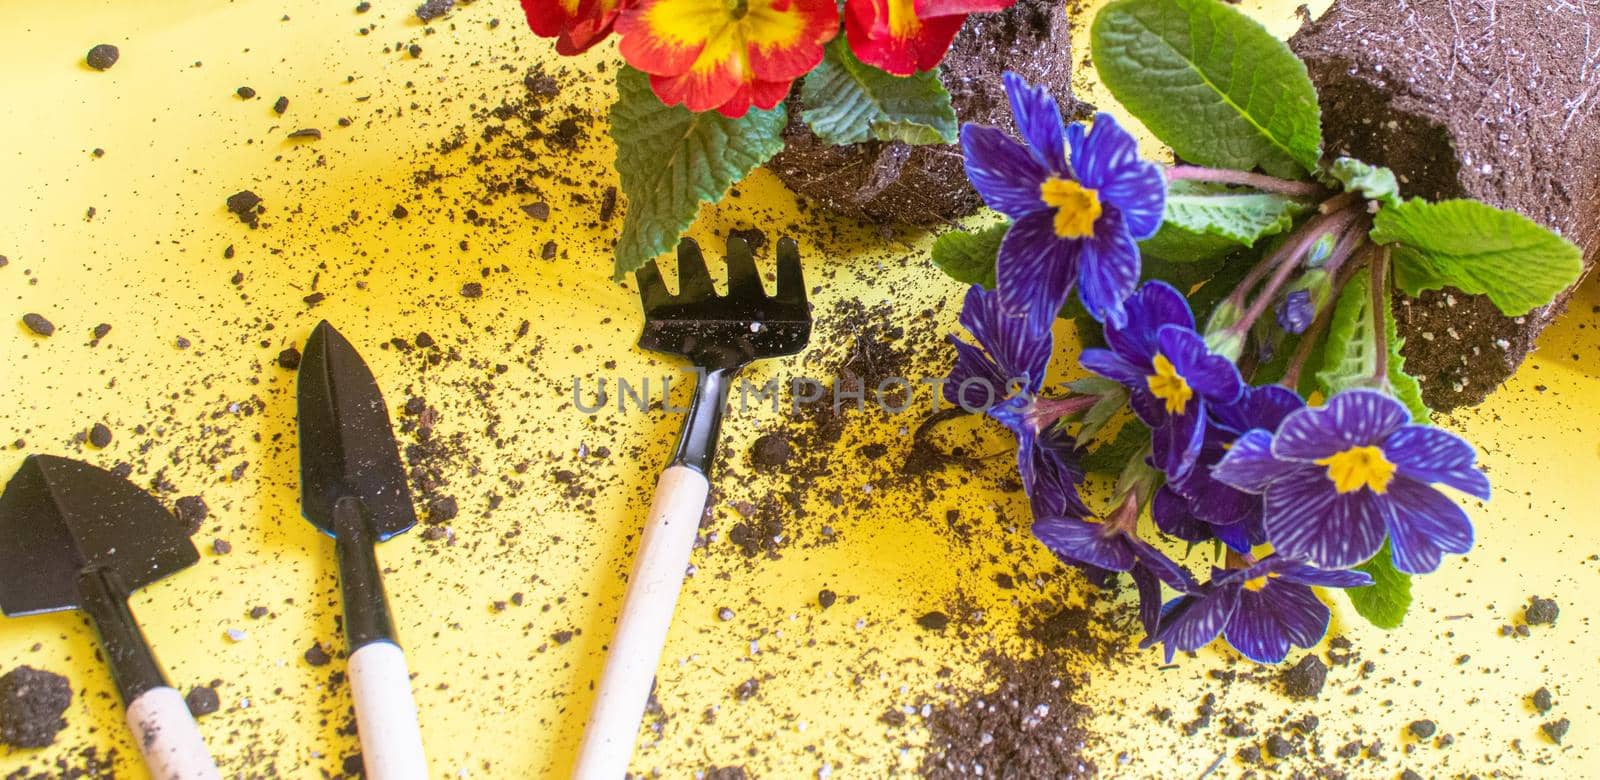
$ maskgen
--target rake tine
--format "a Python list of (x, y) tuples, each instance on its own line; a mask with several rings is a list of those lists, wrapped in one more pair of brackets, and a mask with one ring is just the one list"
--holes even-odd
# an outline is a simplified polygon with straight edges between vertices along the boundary
[(726, 261), (729, 283), (729, 297), (756, 299), (765, 298), (765, 291), (750, 248), (744, 239), (730, 236), (727, 242)]
[(777, 242), (777, 298), (787, 302), (804, 303), (806, 299), (806, 291), (803, 277), (798, 245), (792, 238), (784, 237)]
[(664, 304), (668, 303), (671, 297), (664, 284), (656, 260), (651, 260), (638, 270), (635, 275), (644, 309), (649, 312)]
[(679, 297), (688, 300), (702, 300), (714, 296), (715, 292), (713, 282), (698, 244), (693, 239), (683, 238), (678, 245)]

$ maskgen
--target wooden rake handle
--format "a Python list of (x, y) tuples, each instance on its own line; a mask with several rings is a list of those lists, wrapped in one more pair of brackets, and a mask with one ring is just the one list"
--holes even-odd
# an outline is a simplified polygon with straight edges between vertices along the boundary
[(666, 468), (659, 479), (600, 682), (573, 774), (577, 780), (618, 780), (624, 776), (630, 760), (709, 491), (708, 481), (700, 471), (681, 464)]

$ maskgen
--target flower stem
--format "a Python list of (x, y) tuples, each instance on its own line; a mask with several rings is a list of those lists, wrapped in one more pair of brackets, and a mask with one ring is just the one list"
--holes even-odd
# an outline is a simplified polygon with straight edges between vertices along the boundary
[(1356, 193), (1347, 191), (1340, 193), (1329, 198), (1318, 205), (1318, 211), (1323, 214), (1330, 214), (1346, 207), (1355, 202), (1358, 197)]
[(1356, 251), (1361, 248), (1371, 230), (1371, 220), (1364, 216), (1350, 224), (1333, 248), (1323, 266), (1323, 270), (1332, 278), (1337, 278), (1343, 264), (1348, 259), (1353, 256)]
[(1298, 198), (1314, 198), (1326, 191), (1321, 186), (1313, 182), (1296, 181), (1243, 171), (1195, 166), (1181, 165), (1167, 169), (1166, 174), (1167, 181), (1189, 180), (1249, 186), (1260, 190), (1282, 194)]
[(1388, 386), (1388, 371), (1389, 349), (1386, 321), (1388, 315), (1385, 308), (1390, 305), (1387, 275), (1390, 256), (1389, 246), (1382, 246), (1373, 254), (1370, 262), (1371, 278), (1371, 307), (1375, 332), (1375, 341), (1377, 350), (1373, 380), (1377, 387), (1383, 388)]
[[(1353, 262), (1340, 269), (1331, 285), (1327, 302), (1311, 325), (1302, 336), (1279, 384), (1297, 393), (1301, 373), (1316, 343), (1330, 324), (1338, 301), (1344, 289), (1361, 267), (1361, 262)], [(1351, 256), (1369, 251), (1372, 245), (1362, 245)]]
[(1285, 253), (1296, 259), (1311, 247), (1322, 234), (1321, 228), (1327, 224), (1333, 215), (1317, 214), (1289, 235), (1286, 241), (1278, 250), (1266, 254), (1252, 267), (1229, 295), (1226, 302), (1241, 310), (1248, 295), (1285, 257)]
[[(1286, 243), (1270, 255), (1264, 268), (1276, 267), (1272, 277), (1256, 295), (1249, 308), (1228, 330), (1236, 336), (1243, 337), (1269, 306), (1278, 291), (1298, 267), (1300, 257), (1326, 233), (1341, 234), (1357, 217), (1359, 212), (1352, 209), (1345, 209), (1333, 214), (1318, 216), (1304, 226)], [(1248, 277), (1233, 294), (1239, 296), (1240, 290), (1247, 289)]]
[(1041, 397), (1034, 399), (1033, 411), (1027, 416), (1037, 431), (1042, 431), (1063, 418), (1089, 410), (1102, 399), (1101, 395), (1085, 395), (1069, 396), (1065, 398), (1053, 398)]

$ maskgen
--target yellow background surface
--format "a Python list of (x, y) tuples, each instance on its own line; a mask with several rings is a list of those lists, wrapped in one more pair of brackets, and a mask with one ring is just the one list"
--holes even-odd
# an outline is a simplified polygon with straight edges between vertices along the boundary
[[(560, 63), (508, 0), (479, 0), (424, 28), (405, 3), (281, 2), (8, 3), (0, 69), (0, 255), (0, 469), (9, 474), (29, 451), (132, 464), (139, 485), (168, 484), (162, 500), (202, 494), (212, 513), (197, 536), (201, 563), (136, 595), (133, 609), (178, 688), (219, 680), (222, 708), (199, 725), (227, 776), (335, 777), (358, 744), (349, 732), (332, 544), (299, 517), (292, 375), (274, 360), (327, 317), (362, 350), (393, 408), (417, 394), (439, 409), (438, 436), (461, 435), (469, 448), (446, 473), (461, 506), (450, 544), (407, 533), (379, 550), (409, 661), (434, 777), (563, 777), (582, 727), (654, 474), (670, 449), (678, 419), (665, 413), (584, 415), (571, 408), (572, 377), (660, 375), (671, 367), (634, 348), (640, 321), (634, 291), (609, 281), (609, 245), (620, 222), (597, 220), (597, 193), (616, 181), (604, 120), (616, 59), (613, 45)], [(1600, 775), (1593, 734), (1600, 683), (1592, 621), (1600, 595), (1595, 472), (1600, 463), (1599, 290), (1591, 280), (1515, 379), (1482, 407), (1439, 420), (1478, 444), (1496, 492), (1488, 506), (1471, 502), (1478, 547), (1414, 584), (1417, 605), (1399, 632), (1366, 626), (1335, 593), (1332, 631), (1351, 640), (1358, 663), (1334, 667), (1321, 699), (1297, 703), (1223, 647), (1162, 669), (1158, 651), (1130, 649), (1101, 664), (1067, 671), (1094, 712), (1087, 754), (1107, 776), (1197, 777), (1223, 755), (1218, 777), (1248, 771), (1231, 756), (1251, 740), (1181, 732), (1207, 693), (1264, 736), (1286, 718), (1317, 714), (1323, 754), (1273, 764), (1282, 775), (1330, 764), (1356, 776)], [(1003, 486), (1005, 437), (974, 425), (993, 452), (991, 474), (932, 493), (888, 478), (889, 460), (836, 469), (832, 489), (871, 496), (866, 509), (817, 507), (779, 559), (746, 560), (725, 541), (736, 501), (759, 499), (780, 477), (758, 474), (724, 486), (674, 623), (657, 683), (666, 724), (643, 737), (633, 767), (675, 778), (730, 764), (766, 777), (869, 776), (915, 771), (927, 736), (915, 711), (984, 682), (980, 654), (995, 646), (1028, 653), (1015, 628), (1041, 604), (1082, 601), (1087, 587), (1077, 576), (1032, 576), (1003, 591), (994, 574), (1059, 571), (1026, 532), (1026, 503)], [(890, 304), (905, 327), (950, 331), (961, 291), (928, 264), (926, 235), (880, 233), (802, 210), (772, 176), (760, 171), (694, 229), (703, 240), (740, 226), (800, 236), (819, 313), (843, 298)], [(115, 749), (116, 776), (142, 776), (107, 675), (82, 617), (71, 613), (0, 621), (0, 671), (25, 663), (68, 675), (76, 692), (57, 746), (38, 751), (0, 750), (0, 775), (82, 765), (79, 748)], [(545, 108), (588, 128), (575, 151), (551, 148), (536, 159), (496, 158), (500, 142), (475, 137), (487, 110), (524, 95), (523, 74), (541, 61), (569, 87)], [(918, 419), (867, 413), (850, 418), (838, 457), (877, 441), (902, 454)], [(844, 335), (822, 318), (813, 354), (758, 368), (753, 379), (821, 371)], [(1527, 638), (1500, 637), (1533, 594), (1557, 598), (1563, 615)], [(265, 198), (264, 228), (252, 231), (223, 209), (225, 197), (247, 187)], [(437, 365), (383, 344), (423, 331), (460, 357)], [(729, 419), (725, 452), (740, 459), (771, 413)], [(959, 600), (967, 631), (928, 632), (914, 618)], [(82, 65), (84, 51), (100, 41), (121, 46), (121, 62), (103, 74)], [(1286, 35), (1296, 22), (1287, 2), (1244, 7)], [(1381, 758), (1341, 763), (1332, 751), (1353, 740), (1385, 742)], [(536, 195), (495, 196), (488, 185), (537, 169)], [(1455, 743), (1442, 748), (1402, 733), (1417, 718), (1432, 718)], [(978, 531), (967, 541), (935, 531), (953, 507)], [(114, 430), (112, 445), (96, 451), (76, 439), (97, 421)], [(23, 312), (43, 313), (59, 330), (43, 340), (19, 324)], [(1544, 739), (1538, 724), (1562, 716), (1573, 722), (1563, 745)], [(1541, 684), (1553, 690), (1557, 709), (1541, 717), (1527, 699)], [(337, 654), (331, 666), (311, 667), (301, 656), (316, 641)], [(918, 359), (924, 373), (943, 372), (949, 356), (937, 350)], [(878, 720), (891, 707), (914, 711), (905, 729)], [(733, 687), (759, 677), (760, 695), (736, 702)], [(322, 129), (318, 143), (285, 141), (299, 127)], [(549, 221), (529, 219), (520, 204), (548, 202)], [(815, 604), (823, 586), (842, 596), (827, 612)], [(1209, 674), (1226, 667), (1243, 674), (1227, 686)], [(1084, 98), (1109, 105), (1085, 73)], [(95, 347), (89, 333), (100, 322), (114, 329)], [(470, 280), (484, 284), (481, 299), (458, 294)], [(438, 151), (464, 127), (466, 148)], [(292, 101), (283, 118), (269, 109), (278, 94)], [(575, 470), (580, 496), (554, 474)], [(810, 544), (824, 523), (838, 541)]]

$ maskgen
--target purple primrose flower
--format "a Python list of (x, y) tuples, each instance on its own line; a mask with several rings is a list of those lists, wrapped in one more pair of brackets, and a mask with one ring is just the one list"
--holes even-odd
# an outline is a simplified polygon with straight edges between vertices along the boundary
[(1304, 333), (1314, 320), (1316, 315), (1309, 290), (1294, 290), (1289, 292), (1278, 305), (1275, 312), (1276, 320), (1280, 327), (1288, 333), (1298, 335)]
[(1210, 472), (1237, 438), (1249, 430), (1259, 428), (1274, 432), (1287, 415), (1305, 406), (1299, 394), (1277, 385), (1246, 387), (1237, 403), (1210, 406), (1210, 418), (1195, 468), (1183, 479), (1168, 482), (1158, 490), (1152, 502), (1152, 513), (1158, 527), (1164, 532), (1189, 542), (1203, 542), (1215, 537), (1237, 552), (1248, 553), (1253, 547), (1266, 541), (1262, 520), (1262, 499), (1260, 495), (1247, 493), (1215, 479)]
[(968, 410), (982, 410), (1014, 433), (1018, 442), (1018, 469), (1036, 517), (1055, 516), (1081, 517), (1090, 513), (1076, 492), (1084, 477), (1072, 438), (1036, 413), (1038, 397), (1051, 355), (1053, 339), (1050, 330), (1036, 331), (1029, 328), (1022, 317), (1009, 315), (1001, 305), (998, 294), (975, 284), (967, 291), (959, 321), (977, 341), (981, 349), (949, 336), (958, 353), (956, 362), (942, 389), (947, 400)]
[(1326, 632), (1331, 612), (1314, 593), (1310, 585), (1345, 588), (1372, 585), (1371, 577), (1362, 572), (1318, 569), (1275, 554), (1246, 568), (1228, 570), (1214, 569), (1210, 582), (1169, 602), (1163, 610), (1157, 631), (1142, 643), (1144, 647), (1159, 642), (1164, 645), (1166, 661), (1170, 662), (1176, 650), (1194, 651), (1211, 642), (1220, 633), (1239, 652), (1257, 663), (1281, 663), (1291, 647), (1314, 647)]
[(1001, 245), (996, 266), (998, 288), (1007, 310), (1025, 316), (1033, 329), (1048, 329), (1076, 283), (1084, 306), (1097, 320), (1120, 326), (1124, 321), (1123, 301), (1136, 287), (1141, 267), (1137, 242), (1153, 235), (1162, 224), (1166, 183), (1159, 167), (1138, 157), (1137, 142), (1107, 113), (1096, 114), (1091, 131), (1078, 122), (1064, 129), (1055, 100), (1042, 88), (1028, 85), (1019, 75), (1007, 72), (1003, 81), (1024, 146), (997, 128), (965, 124), (960, 135), (968, 179), (989, 206), (1014, 220)]
[(1091, 575), (1101, 572), (1129, 572), (1139, 591), (1141, 619), (1148, 633), (1154, 632), (1161, 605), (1160, 586), (1162, 582), (1183, 593), (1191, 592), (1198, 586), (1188, 571), (1137, 536), (1136, 526), (1139, 509), (1138, 496), (1130, 494), (1105, 522), (1065, 517), (1038, 517), (1032, 527), (1033, 534), (1049, 549), (1064, 561), (1084, 568)]
[(1132, 410), (1152, 429), (1153, 463), (1173, 481), (1183, 480), (1193, 468), (1204, 440), (1208, 404), (1225, 405), (1237, 402), (1244, 389), (1236, 366), (1228, 359), (1210, 351), (1195, 330), (1193, 316), (1183, 295), (1165, 283), (1150, 281), (1126, 301), (1126, 326), (1105, 325), (1105, 338), (1110, 349), (1085, 349), (1079, 359), (1085, 368), (1129, 387)]
[(1438, 567), (1444, 553), (1465, 554), (1473, 544), (1473, 527), (1459, 505), (1432, 486), (1438, 482), (1485, 500), (1491, 491), (1487, 477), (1475, 467), (1475, 452), (1467, 441), (1432, 426), (1411, 424), (1407, 408), (1390, 396), (1373, 390), (1353, 389), (1337, 393), (1323, 407), (1302, 409), (1289, 414), (1275, 434), (1255, 429), (1241, 437), (1211, 472), (1217, 480), (1264, 497), (1264, 528), (1276, 552), (1327, 569), (1349, 568), (1370, 559), (1390, 537), (1394, 567), (1407, 574), (1429, 573)]

